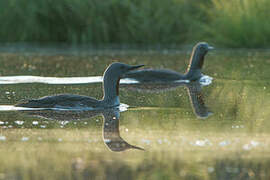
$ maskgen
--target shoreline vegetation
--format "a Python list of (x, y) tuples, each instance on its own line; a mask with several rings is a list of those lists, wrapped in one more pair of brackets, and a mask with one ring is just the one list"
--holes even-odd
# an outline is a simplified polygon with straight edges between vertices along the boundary
[(159, 0), (120, 0), (106, 1), (92, 0), (88, 1), (80, 0), (75, 1), (67, 0), (62, 0), (56, 1), (50, 0), (46, 1), (36, 0), (14, 0), (6, 1), (0, 0), (0, 7), (4, 7), (0, 12), (0, 19), (1, 23), (0, 34), (0, 43), (64, 43), (74, 45), (90, 44), (95, 46), (115, 44), (126, 44), (137, 47), (144, 46), (181, 46), (187, 44), (193, 44), (199, 41), (207, 41), (220, 47), (239, 48), (270, 48), (270, 23), (268, 17), (270, 17), (270, 12), (268, 8), (270, 5), (270, 0), (230, 0), (226, 1), (214, 0), (206, 0), (202, 1), (190, 0), (169, 0), (165, 1)]

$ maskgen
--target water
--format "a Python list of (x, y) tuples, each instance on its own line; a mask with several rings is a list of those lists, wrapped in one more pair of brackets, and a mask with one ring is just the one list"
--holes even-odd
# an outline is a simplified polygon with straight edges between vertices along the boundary
[(269, 134), (270, 126), (270, 90), (269, 81), (270, 53), (266, 51), (235, 51), (223, 50), (209, 53), (205, 60), (203, 73), (214, 78), (210, 84), (207, 78), (202, 82), (205, 86), (195, 83), (180, 82), (172, 84), (137, 84), (136, 82), (122, 81), (120, 88), (120, 100), (123, 104), (120, 109), (115, 109), (109, 112), (98, 111), (38, 110), (20, 108), (16, 109), (13, 105), (23, 99), (37, 98), (48, 95), (67, 93), (92, 96), (98, 99), (102, 98), (101, 76), (106, 67), (112, 62), (119, 61), (130, 64), (144, 64), (148, 67), (155, 68), (167, 68), (180, 72), (184, 72), (187, 65), (190, 52), (180, 51), (166, 53), (155, 51), (147, 52), (133, 51), (124, 53), (115, 51), (95, 54), (70, 54), (0, 53), (1, 66), (0, 71), (0, 98), (1, 102), (0, 111), (0, 179), (90, 179), (150, 179), (181, 179), (269, 179), (270, 175), (268, 171), (270, 164), (269, 156), (270, 146)]

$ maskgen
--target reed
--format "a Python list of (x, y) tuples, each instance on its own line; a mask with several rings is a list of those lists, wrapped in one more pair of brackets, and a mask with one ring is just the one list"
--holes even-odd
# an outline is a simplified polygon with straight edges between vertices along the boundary
[(270, 24), (268, 20), (270, 16), (269, 7), (270, 1), (266, 0), (230, 0), (226, 1), (214, 0), (206, 0), (202, 1), (190, 0), (169, 0), (165, 1), (159, 0), (117, 0), (107, 1), (91, 0), (87, 1), (81, 0), (60, 0), (56, 1), (50, 0), (45, 1), (37, 0), (10, 0), (8, 1), (0, 0), (0, 20), (1, 24), (0, 31), (0, 43), (13, 42), (62, 43), (73, 44), (110, 45), (114, 44), (121, 45), (133, 45), (137, 46), (146, 45), (154, 45), (163, 46), (188, 44), (200, 41), (209, 41), (225, 47), (237, 47), (256, 48), (269, 47), (270, 43)]
[(270, 43), (270, 21), (269, 23), (270, 12), (268, 7), (270, 6), (270, 1), (266, 0), (230, 0), (228, 1), (212, 0), (213, 9), (209, 11), (208, 15), (210, 19), (209, 23), (204, 24), (204, 32), (207, 33), (209, 38), (217, 43), (227, 47), (237, 47), (256, 48), (269, 47)]
[[(104, 44), (110, 43), (123, 44), (142, 44), (177, 43), (182, 43), (186, 41), (190, 26), (189, 25), (190, 13), (196, 9), (197, 3), (193, 0), (190, 2), (186, 0), (170, 0), (166, 1), (144, 0), (146, 1), (137, 0), (133, 1), (129, 0), (120, 0), (106, 1), (92, 0), (88, 1), (80, 0), (75, 1), (67, 0), (52, 1), (52, 0), (45, 1), (27, 0), (17, 1), (19, 0), (13, 0), (9, 1), (1, 1), (0, 6), (5, 7), (0, 13), (0, 20), (2, 23), (0, 30), (0, 41), (5, 42), (16, 42), (20, 41), (27, 42), (56, 42), (79, 43)], [(199, 17), (198, 10), (193, 14)]]

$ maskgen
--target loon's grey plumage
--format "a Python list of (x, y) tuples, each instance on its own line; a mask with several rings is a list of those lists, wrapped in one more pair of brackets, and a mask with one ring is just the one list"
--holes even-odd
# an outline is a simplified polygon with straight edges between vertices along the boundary
[(37, 99), (29, 100), (28, 101), (16, 104), (15, 106), (19, 107), (40, 108), (72, 108), (79, 109), (84, 108), (99, 109), (112, 107), (120, 105), (119, 94), (119, 83), (121, 76), (128, 72), (132, 70), (143, 66), (144, 65), (133, 66), (121, 63), (112, 63), (105, 71), (103, 77), (103, 87), (104, 95), (102, 100), (98, 100), (94, 98), (86, 96), (67, 94), (63, 94), (52, 96), (48, 96)]
[(194, 81), (199, 79), (203, 76), (201, 72), (202, 67), (204, 62), (204, 57), (207, 53), (210, 50), (214, 48), (208, 45), (208, 44), (204, 42), (199, 42), (201, 43), (196, 44), (193, 49), (190, 60), (189, 65), (185, 74), (181, 74), (177, 72), (171, 70), (161, 69), (162, 70), (156, 69), (146, 69), (131, 71), (127, 73), (122, 77), (124, 78), (128, 78), (136, 80), (140, 82), (164, 82), (182, 80), (187, 80)]

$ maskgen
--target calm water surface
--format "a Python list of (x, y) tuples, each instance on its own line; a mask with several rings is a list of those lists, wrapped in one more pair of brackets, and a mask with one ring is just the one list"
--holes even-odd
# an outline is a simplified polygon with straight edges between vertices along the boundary
[[(102, 98), (102, 86), (100, 77), (105, 69), (110, 63), (118, 61), (130, 64), (144, 64), (148, 67), (172, 69), (179, 72), (185, 72), (189, 57), (190, 51), (100, 51), (87, 54), (74, 54), (56, 53), (52, 54), (24, 53), (0, 53), (0, 98), (1, 102), (0, 111), (0, 179), (143, 179), (269, 179), (270, 127), (270, 51), (234, 51), (224, 50), (210, 53), (206, 56), (203, 73), (213, 77), (213, 82), (207, 86), (202, 86), (198, 83), (152, 84), (143, 85), (123, 83), (120, 87), (120, 99), (123, 104), (120, 109), (113, 109), (109, 111), (65, 111), (13, 109), (11, 105), (23, 99), (38, 98), (43, 96), (64, 93), (69, 93)], [(57, 79), (53, 77), (62, 77), (74, 79)], [(89, 84), (89, 76), (93, 81)]]

